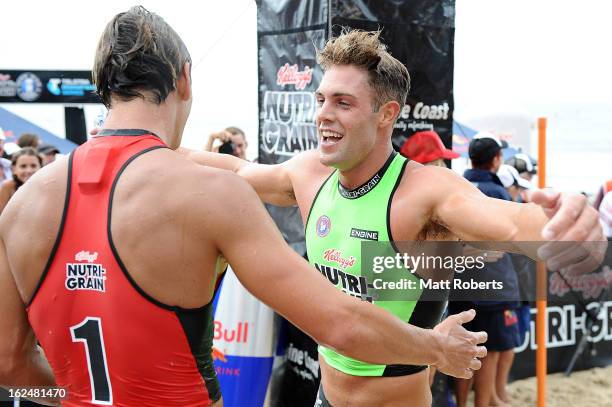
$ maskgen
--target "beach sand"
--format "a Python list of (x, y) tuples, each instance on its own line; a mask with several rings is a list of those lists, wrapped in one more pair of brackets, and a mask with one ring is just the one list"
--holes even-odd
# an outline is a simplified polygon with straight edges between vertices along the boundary
[[(561, 373), (548, 375), (547, 386), (547, 407), (597, 407), (612, 406), (612, 365), (605, 368), (594, 368), (589, 370), (572, 373), (571, 377), (566, 377)], [(536, 385), (536, 377), (514, 381), (508, 385), (508, 390), (512, 400), (511, 406), (535, 406), (537, 398)]]

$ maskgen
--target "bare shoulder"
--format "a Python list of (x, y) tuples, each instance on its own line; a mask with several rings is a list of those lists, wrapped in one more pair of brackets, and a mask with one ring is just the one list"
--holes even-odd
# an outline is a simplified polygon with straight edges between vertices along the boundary
[(173, 182), (178, 190), (176, 194), (185, 200), (185, 204), (199, 211), (202, 210), (207, 211), (214, 208), (219, 209), (233, 205), (241, 200), (245, 200), (245, 195), (259, 203), (259, 201), (253, 189), (246, 180), (231, 171), (197, 164), (180, 156), (176, 161), (173, 177)]
[[(42, 232), (53, 233), (53, 228), (59, 224), (64, 203), (67, 187), (68, 157), (62, 157), (36, 172), (11, 198), (0, 218), (0, 230), (3, 236), (16, 228), (33, 227)], [(14, 180), (9, 180), (2, 184), (2, 188), (14, 188)]]
[(334, 171), (334, 169), (326, 166), (320, 162), (318, 150), (314, 149), (301, 152), (283, 164), (287, 168), (297, 195), (300, 195), (300, 191), (307, 185), (317, 185)]
[(427, 166), (411, 161), (407, 165), (400, 187), (403, 193), (418, 191), (427, 191), (427, 195), (434, 197), (440, 194), (448, 195), (466, 188), (471, 189), (471, 184), (458, 174), (452, 170), (444, 167), (432, 166)]
[(302, 173), (306, 170), (320, 172), (331, 172), (332, 170), (320, 163), (318, 150), (314, 149), (309, 150), (305, 151), (299, 153), (283, 164), (293, 173)]
[(15, 181), (12, 179), (8, 179), (3, 181), (2, 182), (0, 185), (0, 189), (2, 189), (4, 191), (11, 191), (15, 189)]

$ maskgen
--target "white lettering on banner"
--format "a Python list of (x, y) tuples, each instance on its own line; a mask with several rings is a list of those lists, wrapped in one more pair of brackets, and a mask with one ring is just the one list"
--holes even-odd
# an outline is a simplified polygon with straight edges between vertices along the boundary
[[(561, 306), (551, 306), (547, 307), (548, 326), (547, 339), (547, 348), (557, 348), (571, 346), (575, 346), (579, 339), (585, 331), (587, 326), (587, 318), (586, 313), (581, 310), (576, 311), (576, 305), (572, 304)], [(596, 343), (604, 341), (612, 341), (612, 301), (605, 301), (597, 314), (596, 319), (589, 334), (588, 342), (592, 343)], [(530, 329), (523, 344), (515, 349), (516, 352), (521, 352), (529, 348), (534, 351), (537, 349), (535, 334), (535, 320), (530, 321)], [(591, 302), (586, 305), (586, 309), (592, 312), (598, 309), (598, 302)], [(532, 316), (537, 314), (537, 310), (532, 307), (531, 312)]]
[(264, 96), (262, 118), (262, 143), (264, 151), (269, 154), (274, 154), (282, 156), (292, 156), (302, 151), (316, 148), (318, 144), (317, 132), (315, 122), (316, 111), (317, 107), (314, 92), (297, 92), (265, 91)]
[(317, 379), (319, 375), (319, 364), (318, 360), (311, 358), (306, 351), (296, 348), (290, 343), (287, 349), (287, 359), (297, 365), (301, 366), (305, 366), (311, 373)]
[(413, 117), (416, 119), (443, 120), (447, 120), (449, 112), (449, 106), (446, 102), (440, 105), (427, 105), (419, 101), (415, 106), (413, 113)]

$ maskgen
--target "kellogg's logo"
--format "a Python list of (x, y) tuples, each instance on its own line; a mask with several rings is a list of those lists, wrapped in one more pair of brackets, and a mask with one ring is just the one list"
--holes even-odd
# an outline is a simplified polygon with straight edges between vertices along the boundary
[(303, 90), (306, 86), (312, 82), (312, 77), (313, 69), (307, 66), (306, 65), (303, 71), (299, 71), (298, 64), (290, 65), (287, 63), (279, 69), (277, 73), (277, 84), (281, 86), (290, 85), (295, 85), (296, 90)]
[(332, 248), (325, 251), (323, 257), (326, 261), (338, 264), (342, 269), (345, 269), (354, 265), (355, 265), (356, 260), (354, 256), (351, 256), (347, 258), (343, 258), (340, 251)]

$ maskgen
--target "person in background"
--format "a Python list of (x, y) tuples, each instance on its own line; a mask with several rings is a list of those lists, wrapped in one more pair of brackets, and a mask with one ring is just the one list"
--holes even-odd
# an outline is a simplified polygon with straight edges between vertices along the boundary
[(8, 202), (17, 190), (37, 171), (42, 167), (42, 160), (37, 151), (30, 147), (25, 147), (13, 154), (11, 159), (12, 177), (6, 180), (0, 184), (0, 213), (3, 211)]
[(5, 152), (4, 146), (6, 139), (4, 133), (0, 127), (0, 180), (7, 180), (12, 179), (11, 160), (4, 158)]
[(600, 187), (596, 195), (593, 205), (596, 210), (600, 210), (601, 205), (605, 196), (609, 193), (612, 192), (612, 178), (608, 178)]
[(41, 143), (41, 141), (38, 135), (31, 133), (23, 133), (17, 140), (17, 145), (21, 148), (27, 147), (31, 147), (36, 149)]
[(609, 241), (612, 240), (612, 191), (606, 193), (599, 206), (600, 219), (600, 223), (602, 224), (605, 235)]
[[(229, 154), (233, 155), (246, 161), (246, 150), (248, 146), (245, 133), (239, 127), (229, 127), (220, 132), (210, 134), (204, 149), (205, 151)], [(222, 144), (218, 146), (213, 146), (215, 140), (219, 140)]]
[(415, 133), (405, 141), (400, 150), (400, 154), (417, 162), (426, 165), (430, 165), (446, 167), (445, 160), (451, 160), (459, 157), (459, 154), (445, 147), (437, 133), (433, 130), (429, 130)]
[[(526, 154), (522, 153), (518, 153), (506, 161), (505, 164), (509, 165), (517, 170), (520, 177), (530, 182), (531, 184), (533, 176), (537, 174), (537, 160), (534, 159)], [(529, 202), (528, 195), (524, 189), (519, 196), (519, 200), (514, 199), (515, 201), (520, 202)]]
[(502, 164), (498, 170), (497, 175), (509, 194), (513, 201), (517, 202), (521, 202), (521, 199), (524, 195), (525, 191), (532, 189), (532, 184), (526, 179), (520, 176), (516, 168), (506, 164)]
[[(504, 289), (495, 300), (479, 300), (469, 304), (449, 303), (449, 313), (456, 313), (464, 307), (476, 308), (476, 317), (468, 325), (471, 329), (484, 330), (488, 335), (487, 345), (489, 353), (483, 360), (482, 369), (474, 374), (475, 407), (488, 407), (489, 405), (506, 406), (509, 400), (506, 390), (507, 375), (514, 361), (514, 348), (519, 345), (520, 335), (516, 310), (520, 307), (518, 280), (511, 258), (508, 254), (504, 254), (500, 259), (493, 263), (487, 263), (486, 267), (478, 272), (483, 280), (493, 280), (502, 281)], [(465, 171), (464, 177), (489, 197), (508, 201), (512, 200), (497, 174), (503, 162), (502, 149), (507, 147), (507, 143), (500, 141), (493, 133), (481, 132), (475, 135), (469, 146), (469, 156), (473, 167)], [(470, 384), (468, 380), (458, 380), (457, 389), (457, 403), (459, 407), (466, 407), (467, 395)]]
[(41, 156), (43, 162), (43, 166), (44, 166), (56, 160), (56, 155), (60, 153), (59, 149), (53, 145), (49, 144), (41, 144), (38, 148), (38, 152)]

